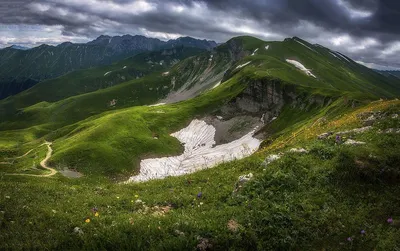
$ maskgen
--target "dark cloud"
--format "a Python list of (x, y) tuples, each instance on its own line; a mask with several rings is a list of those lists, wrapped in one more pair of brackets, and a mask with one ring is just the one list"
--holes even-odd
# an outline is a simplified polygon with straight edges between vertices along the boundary
[[(400, 1), (394, 0), (256, 0), (249, 1), (237, 0), (116, 0), (71, 0), (67, 1), (59, 0), (1, 0), (0, 7), (0, 25), (4, 26), (0, 31), (0, 35), (6, 37), (8, 33), (4, 30), (5, 25), (38, 25), (59, 27), (62, 37), (85, 38), (90, 39), (102, 34), (116, 35), (127, 33), (135, 33), (164, 38), (186, 35), (202, 38), (212, 39), (222, 42), (233, 36), (245, 34), (253, 35), (265, 39), (279, 39), (292, 36), (299, 36), (305, 39), (343, 52), (354, 58), (368, 63), (385, 64), (400, 67), (397, 59), (400, 52), (400, 29), (398, 25), (400, 21)], [(18, 40), (18, 35), (14, 31), (13, 36)]]

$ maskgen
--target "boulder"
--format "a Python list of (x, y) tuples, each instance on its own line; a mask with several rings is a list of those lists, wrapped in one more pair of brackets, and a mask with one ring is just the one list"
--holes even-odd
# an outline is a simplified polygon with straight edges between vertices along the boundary
[(328, 132), (318, 135), (318, 139), (325, 139), (334, 134), (332, 133), (334, 132)]
[(349, 139), (343, 144), (348, 145), (354, 145), (352, 146), (357, 145), (363, 145), (367, 144), (365, 142), (357, 141), (350, 139)]

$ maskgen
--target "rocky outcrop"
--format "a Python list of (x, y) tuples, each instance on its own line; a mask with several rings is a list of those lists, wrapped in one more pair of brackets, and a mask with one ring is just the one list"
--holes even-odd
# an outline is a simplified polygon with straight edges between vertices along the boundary
[(227, 117), (232, 116), (237, 116), (241, 114), (251, 114), (255, 116), (262, 117), (264, 121), (268, 122), (272, 120), (273, 118), (278, 117), (283, 107), (286, 105), (303, 110), (307, 110), (311, 107), (316, 106), (322, 107), (330, 103), (332, 99), (317, 95), (309, 95), (303, 94), (297, 91), (295, 86), (283, 82), (282, 80), (270, 78), (265, 78), (261, 80), (242, 80), (247, 83), (247, 87), (243, 90), (244, 91), (221, 109), (222, 115)]

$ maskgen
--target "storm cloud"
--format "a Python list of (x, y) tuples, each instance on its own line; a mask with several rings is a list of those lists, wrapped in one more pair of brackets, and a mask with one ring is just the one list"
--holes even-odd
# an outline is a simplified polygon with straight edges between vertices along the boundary
[(400, 68), (398, 57), (400, 53), (400, 2), (396, 0), (256, 0), (249, 1), (239, 0), (89, 0), (79, 0), (3, 0), (0, 4), (0, 47), (16, 44), (34, 46), (42, 43), (57, 44), (65, 41), (86, 42), (103, 34), (110, 35), (139, 34), (166, 40), (183, 36), (211, 39), (221, 43), (234, 36), (243, 35), (251, 35), (266, 40), (281, 40), (287, 37), (298, 36), (312, 43), (317, 43), (347, 55), (370, 66)]

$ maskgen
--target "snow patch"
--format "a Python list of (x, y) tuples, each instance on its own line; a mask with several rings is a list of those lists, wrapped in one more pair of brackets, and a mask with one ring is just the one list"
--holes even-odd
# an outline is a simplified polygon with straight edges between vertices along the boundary
[(216, 131), (215, 127), (200, 120), (193, 120), (188, 127), (170, 135), (176, 138), (186, 146), (183, 154), (178, 156), (142, 160), (140, 164), (140, 171), (139, 175), (131, 177), (127, 182), (141, 182), (156, 179), (162, 179), (169, 176), (178, 176), (191, 173), (214, 166), (220, 163), (243, 158), (249, 156), (259, 148), (261, 141), (253, 137), (255, 130), (251, 132), (239, 139), (226, 144), (215, 146), (215, 142), (214, 138)]
[(210, 55), (209, 61), (212, 61), (213, 57), (213, 55)]
[(335, 53), (329, 52), (333, 57), (334, 55), (334, 57), (339, 59), (339, 57), (334, 54)]
[(305, 44), (295, 39), (294, 41), (295, 41), (300, 44), (309, 49), (315, 52), (318, 52), (316, 51)]
[(260, 49), (258, 48), (256, 49), (255, 49), (253, 53), (250, 55), (252, 56), (256, 55), (254, 54)]
[(297, 68), (304, 72), (309, 76), (311, 76), (315, 78), (317, 77), (308, 69), (302, 64), (299, 62), (295, 60), (286, 59), (287, 62), (293, 65)]
[(126, 69), (128, 67), (126, 66), (125, 66), (121, 69)]
[(162, 73), (162, 76), (167, 76), (171, 73), (169, 72), (166, 72)]
[(107, 72), (103, 75), (106, 76), (112, 72), (113, 71), (108, 71), (110, 72)]
[(221, 81), (219, 81), (216, 85), (211, 88), (214, 89), (220, 85), (221, 83)]
[(345, 60), (350, 63), (350, 61), (342, 54), (338, 52), (335, 52), (335, 54), (339, 56), (341, 58)]
[(268, 50), (270, 46), (268, 44), (266, 47), (265, 45), (265, 50)]
[(156, 103), (158, 104), (149, 105), (149, 107), (155, 107), (164, 105), (167, 103)]
[(236, 69), (239, 69), (244, 67), (251, 63), (251, 61), (250, 61), (248, 62), (247, 62), (243, 64), (237, 66)]

